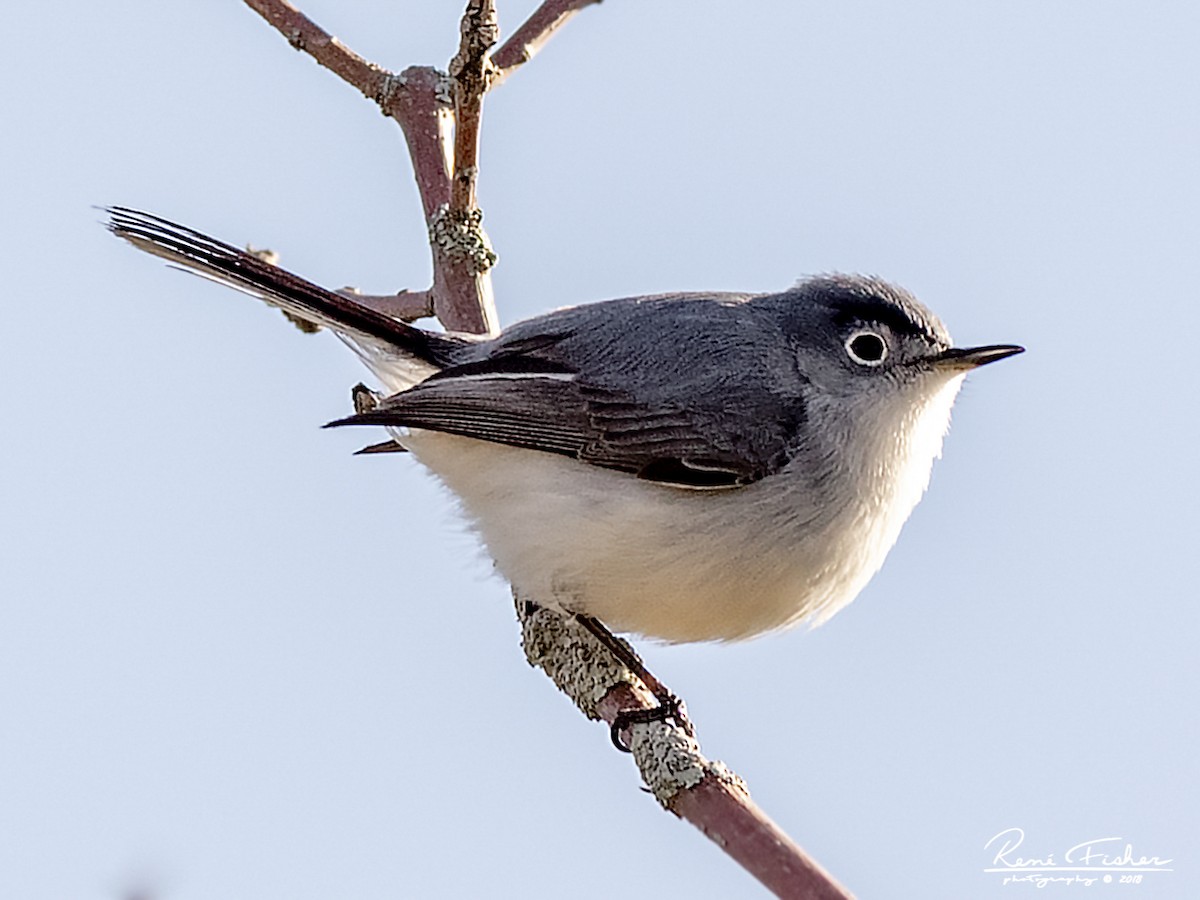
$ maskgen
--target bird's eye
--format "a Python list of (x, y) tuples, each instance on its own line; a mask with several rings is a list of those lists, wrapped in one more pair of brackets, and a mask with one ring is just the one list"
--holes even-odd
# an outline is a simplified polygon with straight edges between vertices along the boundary
[(863, 329), (855, 332), (846, 340), (845, 347), (848, 354), (853, 361), (861, 365), (874, 367), (879, 365), (885, 360), (888, 350), (887, 344), (883, 337), (875, 332)]

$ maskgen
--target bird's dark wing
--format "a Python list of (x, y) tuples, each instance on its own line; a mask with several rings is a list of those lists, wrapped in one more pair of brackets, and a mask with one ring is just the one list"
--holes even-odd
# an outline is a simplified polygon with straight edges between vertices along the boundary
[(739, 434), (737, 415), (731, 415), (722, 429), (707, 421), (702, 412), (671, 404), (650, 410), (625, 392), (587, 383), (576, 373), (560, 371), (527, 371), (536, 365), (527, 358), (517, 366), (511, 358), (500, 364), (510, 371), (485, 373), (482, 362), (450, 369), (410, 389), (386, 398), (374, 409), (330, 424), (366, 424), (423, 428), (576, 458), (586, 463), (630, 473), (644, 479), (687, 488), (730, 488), (749, 484), (777, 470), (788, 458), (783, 440), (763, 440), (763, 434)]
[(792, 457), (804, 418), (803, 385), (790, 347), (741, 295), (664, 295), (626, 299), (565, 309), (515, 325), (494, 340), (465, 347), (449, 365), (416, 386), (381, 400), (377, 407), (335, 424), (371, 424), (429, 429), (571, 457), (588, 464), (629, 473), (643, 479), (687, 488), (736, 488), (778, 472)]

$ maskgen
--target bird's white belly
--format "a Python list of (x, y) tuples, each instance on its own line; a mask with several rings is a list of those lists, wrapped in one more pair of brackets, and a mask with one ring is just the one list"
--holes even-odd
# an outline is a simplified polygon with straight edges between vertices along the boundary
[(743, 639), (804, 620), (822, 621), (853, 599), (882, 563), (911, 507), (898, 511), (885, 504), (853, 504), (830, 510), (800, 479), (775, 476), (737, 490), (696, 491), (663, 486), (559, 456), (416, 429), (402, 438), (411, 451), (456, 494), (499, 568), (523, 597), (595, 616), (615, 631), (632, 632), (671, 642)]

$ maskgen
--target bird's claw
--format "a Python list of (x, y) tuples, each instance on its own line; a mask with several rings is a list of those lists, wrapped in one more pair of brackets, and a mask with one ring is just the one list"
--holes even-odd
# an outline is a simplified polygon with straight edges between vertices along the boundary
[(614, 746), (622, 752), (631, 753), (631, 749), (622, 738), (622, 732), (632, 725), (671, 720), (690, 737), (694, 737), (694, 728), (686, 712), (686, 708), (682, 700), (672, 693), (668, 692), (656, 698), (660, 705), (650, 708), (636, 708), (622, 710), (616, 714), (610, 728), (610, 737)]

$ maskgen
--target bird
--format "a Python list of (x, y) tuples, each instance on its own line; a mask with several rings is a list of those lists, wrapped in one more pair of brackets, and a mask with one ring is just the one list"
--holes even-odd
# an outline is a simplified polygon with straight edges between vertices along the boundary
[(956, 348), (942, 322), (907, 291), (878, 277), (846, 274), (812, 276), (776, 293), (694, 292), (631, 297), (566, 307), (517, 323), (488, 338), (422, 329), (303, 279), (257, 256), (158, 216), (124, 207), (107, 207), (109, 229), (141, 250), (254, 296), (309, 324), (328, 328), (355, 352), (381, 386), (334, 426), (383, 426), (390, 438), (368, 450), (406, 450), (456, 496), (464, 515), (516, 593), (559, 611), (596, 619), (613, 631), (671, 643), (739, 641), (804, 623), (819, 625), (852, 601), (879, 570), (930, 480), (961, 384), (968, 372), (1024, 351), (1012, 343)]

